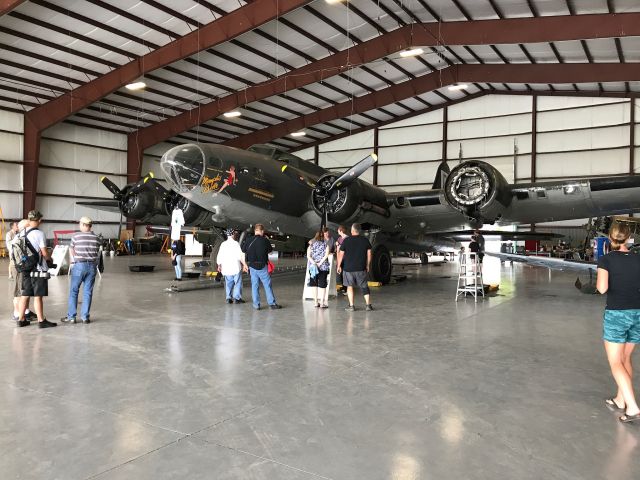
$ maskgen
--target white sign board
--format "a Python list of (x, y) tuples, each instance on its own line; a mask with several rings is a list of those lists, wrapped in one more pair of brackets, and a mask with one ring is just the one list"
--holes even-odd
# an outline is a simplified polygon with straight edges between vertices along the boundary
[(70, 264), (69, 245), (56, 245), (53, 250), (52, 255), (52, 260), (56, 267), (48, 270), (51, 276), (56, 276), (67, 271)]
[[(330, 270), (328, 278), (328, 284), (325, 295), (329, 294), (327, 297), (336, 297), (336, 269), (334, 263), (334, 255), (330, 254), (328, 258), (329, 262)], [(309, 270), (307, 267), (305, 274), (305, 279), (303, 293), (303, 300), (313, 300), (315, 287), (309, 287)], [(323, 303), (323, 299), (317, 299), (322, 303)]]

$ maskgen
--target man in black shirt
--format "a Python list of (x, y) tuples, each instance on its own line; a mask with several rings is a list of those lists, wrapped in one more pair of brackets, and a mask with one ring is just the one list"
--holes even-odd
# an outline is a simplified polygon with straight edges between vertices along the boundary
[(270, 309), (278, 309), (282, 307), (277, 303), (272, 290), (271, 281), (271, 277), (268, 271), (268, 255), (272, 250), (271, 243), (264, 236), (264, 227), (260, 224), (255, 224), (255, 236), (247, 240), (242, 249), (245, 254), (246, 265), (248, 265), (251, 279), (253, 307), (258, 311), (260, 308), (260, 297), (259, 286), (262, 282)]
[(370, 300), (370, 291), (368, 287), (368, 274), (371, 265), (372, 247), (369, 241), (366, 237), (361, 236), (361, 228), (360, 224), (354, 223), (351, 229), (351, 237), (345, 238), (340, 248), (337, 273), (344, 271), (343, 276), (344, 285), (348, 288), (347, 292), (349, 305), (345, 310), (350, 311), (354, 311), (354, 287), (358, 286), (364, 296), (367, 311), (373, 310)]

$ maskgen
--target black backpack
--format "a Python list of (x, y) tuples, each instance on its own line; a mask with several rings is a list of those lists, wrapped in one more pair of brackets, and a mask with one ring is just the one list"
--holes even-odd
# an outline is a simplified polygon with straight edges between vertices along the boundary
[(37, 228), (35, 228), (28, 230), (13, 241), (11, 254), (17, 271), (23, 273), (31, 272), (36, 269), (40, 261), (40, 255), (39, 250), (35, 249), (27, 237), (26, 235)]

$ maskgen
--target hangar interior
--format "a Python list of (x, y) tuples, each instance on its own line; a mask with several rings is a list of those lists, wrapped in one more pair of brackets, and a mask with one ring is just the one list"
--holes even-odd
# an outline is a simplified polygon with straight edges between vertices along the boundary
[[(488, 262), (489, 275), (501, 284), (500, 294), (481, 303), (453, 303), (456, 263), (399, 267), (408, 279), (372, 292), (376, 311), (345, 314), (341, 297), (322, 313), (300, 299), (302, 280), (291, 276), (274, 283), (283, 311), (256, 312), (245, 306), (226, 305), (220, 290), (166, 294), (172, 266), (166, 256), (157, 257), (156, 272), (142, 280), (127, 271), (131, 258), (108, 259), (105, 275), (97, 283), (93, 309), (96, 323), (43, 332), (1, 324), (2, 357), (1, 466), (9, 478), (475, 478), (635, 478), (640, 468), (637, 429), (620, 426), (601, 403), (614, 389), (600, 345), (602, 298), (577, 293), (572, 274)], [(74, 229), (81, 215), (94, 219), (94, 232), (117, 239), (121, 215), (76, 204), (114, 198), (99, 180), (105, 175), (121, 188), (151, 172), (163, 183), (159, 160), (169, 147), (200, 141), (243, 148), (260, 143), (270, 144), (334, 172), (342, 172), (375, 150), (379, 161), (360, 178), (393, 193), (431, 189), (439, 165), (478, 159), (495, 166), (511, 184), (633, 175), (639, 170), (640, 6), (636, 0), (354, 0), (350, 1), (60, 0), (0, 1), (0, 207), (5, 220), (18, 220), (34, 207), (44, 214), (43, 232)], [(51, 278), (45, 309), (55, 321), (66, 310), (67, 277)], [(586, 217), (534, 226), (579, 238)], [(0, 283), (12, 291), (4, 258), (0, 260)], [(135, 235), (143, 236), (147, 227), (139, 221)], [(133, 82), (145, 82), (143, 89), (127, 89)], [(9, 298), (0, 312), (10, 318)]]

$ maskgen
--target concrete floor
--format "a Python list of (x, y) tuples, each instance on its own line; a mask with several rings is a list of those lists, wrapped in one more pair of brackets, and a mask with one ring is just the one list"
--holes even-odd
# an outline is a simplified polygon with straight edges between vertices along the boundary
[[(621, 425), (602, 401), (614, 392), (600, 340), (603, 297), (582, 295), (572, 287), (575, 276), (522, 266), (502, 267), (491, 259), (486, 266), (488, 280), (502, 279), (500, 294), (476, 305), (467, 299), (454, 304), (455, 265), (407, 266), (408, 281), (373, 291), (374, 312), (344, 313), (345, 300), (332, 300), (330, 310), (320, 312), (302, 301), (299, 275), (275, 281), (275, 293), (284, 310), (254, 312), (250, 305), (225, 305), (221, 289), (170, 294), (163, 291), (173, 276), (167, 258), (149, 257), (107, 259), (105, 276), (97, 283), (91, 325), (60, 326), (54, 329), (13, 328), (8, 301), (0, 307), (0, 474), (1, 479), (397, 479), (638, 479), (640, 475), (640, 425)], [(53, 321), (65, 314), (68, 278), (52, 278), (45, 311)], [(157, 263), (155, 274), (133, 274), (126, 271), (128, 263)], [(6, 276), (6, 262), (0, 264), (0, 290), (7, 292), (12, 286)]]

